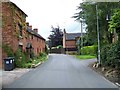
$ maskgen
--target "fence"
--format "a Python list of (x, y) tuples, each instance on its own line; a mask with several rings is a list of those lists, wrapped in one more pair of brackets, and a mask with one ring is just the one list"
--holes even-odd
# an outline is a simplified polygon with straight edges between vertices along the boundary
[(57, 48), (59, 49), (55, 48), (57, 49), (51, 49), (50, 52), (51, 53), (64, 54), (65, 54), (65, 49), (63, 48)]

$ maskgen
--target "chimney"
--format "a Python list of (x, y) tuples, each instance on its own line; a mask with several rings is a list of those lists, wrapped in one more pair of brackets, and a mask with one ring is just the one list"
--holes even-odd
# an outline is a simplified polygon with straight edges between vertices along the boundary
[(66, 34), (66, 30), (64, 28), (63, 33)]
[(38, 29), (36, 28), (32, 30), (34, 30), (34, 32), (38, 33)]
[(30, 29), (32, 30), (32, 25), (30, 25), (29, 28)]

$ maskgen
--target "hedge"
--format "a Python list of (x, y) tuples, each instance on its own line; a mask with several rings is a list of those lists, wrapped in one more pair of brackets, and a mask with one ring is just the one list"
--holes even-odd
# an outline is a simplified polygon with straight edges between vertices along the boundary
[(115, 43), (113, 44), (104, 46), (101, 50), (101, 64), (110, 66), (118, 68), (120, 68), (120, 43)]
[(81, 54), (86, 55), (94, 55), (92, 56), (96, 55), (97, 47), (96, 45), (91, 45), (93, 46), (86, 46), (80, 49)]

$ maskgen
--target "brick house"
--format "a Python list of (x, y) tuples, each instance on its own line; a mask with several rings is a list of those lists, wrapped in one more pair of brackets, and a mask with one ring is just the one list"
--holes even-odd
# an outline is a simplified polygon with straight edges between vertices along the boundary
[[(2, 46), (7, 45), (13, 50), (14, 53), (18, 48), (22, 50), (24, 53), (24, 51), (28, 51), (30, 54), (30, 56), (32, 51), (35, 54), (33, 55), (37, 55), (41, 52), (44, 52), (45, 50), (45, 40), (42, 36), (38, 34), (38, 29), (33, 29), (33, 31), (31, 26), (28, 26), (28, 23), (26, 23), (26, 19), (27, 15), (18, 7), (17, 6), (17, 5), (11, 2), (2, 2)], [(1, 62), (6, 56), (7, 58), (7, 55), (3, 49), (2, 50), (2, 58)]]
[(27, 40), (26, 49), (29, 54), (30, 52), (30, 58), (31, 56), (32, 50), (35, 56), (36, 56), (41, 52), (45, 52), (45, 39), (39, 34), (38, 33), (38, 29), (37, 28), (33, 29), (32, 30), (32, 26), (29, 26), (29, 23), (27, 23), (27, 27), (26, 32), (27, 30), (27, 34), (26, 37), (27, 35)]
[[(72, 53), (70, 52), (74, 53), (72, 52), (76, 53), (77, 51), (77, 46), (76, 45), (78, 40), (81, 36), (81, 33), (66, 33), (65, 29), (64, 28), (63, 35), (63, 47), (66, 53)], [(84, 36), (84, 33), (83, 34)]]
[[(7, 45), (12, 48), (12, 50), (15, 52), (16, 51), (18, 47), (23, 46), (25, 46), (26, 40), (24, 37), (25, 37), (26, 33), (26, 19), (27, 15), (18, 7), (13, 3), (11, 2), (2, 2), (2, 45)], [(5, 58), (7, 56), (5, 52), (3, 50), (2, 52), (2, 57)], [(25, 49), (25, 47), (22, 48)]]

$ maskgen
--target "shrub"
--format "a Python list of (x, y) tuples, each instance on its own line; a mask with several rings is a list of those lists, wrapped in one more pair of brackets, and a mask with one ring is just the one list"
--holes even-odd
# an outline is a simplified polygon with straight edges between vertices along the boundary
[(47, 56), (47, 54), (43, 52), (42, 51), (39, 55), (38, 59), (41, 61), (45, 61)]
[(58, 45), (57, 48), (62, 48), (63, 46), (62, 45)]
[(103, 65), (111, 65), (109, 66), (120, 68), (120, 43), (115, 43), (113, 44), (104, 46), (101, 50), (101, 60)]
[(107, 61), (108, 59), (111, 65), (112, 66), (116, 67), (120, 67), (120, 44), (118, 43), (114, 43), (116, 44), (112, 44), (112, 45), (109, 51), (108, 50)]
[(108, 53), (109, 48), (110, 50), (111, 45), (107, 45), (103, 47), (102, 47), (100, 55), (101, 55), (101, 64), (108, 65), (109, 63), (107, 59)]
[(97, 46), (95, 45), (91, 46), (86, 46), (80, 49), (81, 53), (81, 54), (86, 55), (96, 55), (96, 52)]
[(25, 66), (26, 61), (26, 57), (24, 53), (20, 51), (22, 50), (18, 49), (17, 49), (15, 53), (15, 66), (20, 68)]
[(46, 55), (46, 53), (42, 52), (40, 54), (39, 52), (39, 57), (45, 57)]
[(23, 66), (23, 68), (31, 68), (32, 64), (33, 63), (25, 63)]

